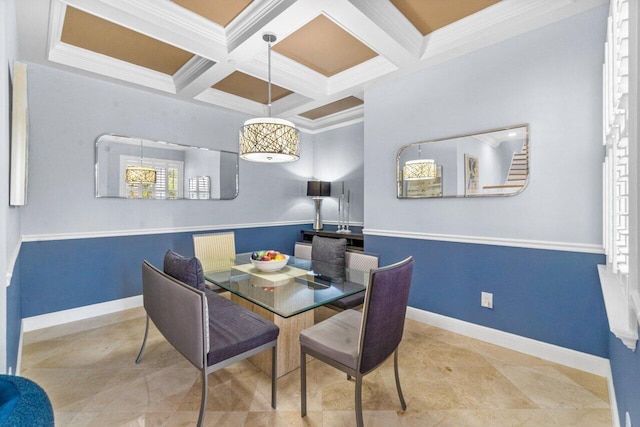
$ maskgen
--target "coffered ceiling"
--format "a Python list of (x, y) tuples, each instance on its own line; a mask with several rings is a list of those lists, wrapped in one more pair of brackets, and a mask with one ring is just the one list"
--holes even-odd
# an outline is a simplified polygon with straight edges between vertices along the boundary
[(266, 31), (277, 35), (272, 52), (272, 115), (290, 120), (306, 132), (317, 132), (360, 121), (364, 113), (364, 89), (369, 85), (442, 62), (605, 3), (604, 0), (247, 0), (19, 0), (17, 9), (21, 59), (60, 67), (73, 71), (165, 93), (178, 98), (259, 116), (266, 115), (268, 70), (267, 45), (261, 37)]

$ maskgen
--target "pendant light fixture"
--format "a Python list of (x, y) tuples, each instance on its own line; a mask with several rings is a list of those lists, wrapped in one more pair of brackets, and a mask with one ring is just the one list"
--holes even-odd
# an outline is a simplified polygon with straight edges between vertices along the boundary
[(271, 44), (277, 39), (273, 33), (264, 33), (263, 38), (268, 44), (268, 117), (258, 118), (247, 120), (239, 133), (239, 149), (241, 158), (248, 161), (277, 163), (297, 161), (299, 157), (299, 132), (291, 121), (271, 117)]
[(418, 146), (419, 159), (407, 161), (403, 169), (403, 180), (411, 180), (434, 179), (437, 177), (437, 168), (435, 160), (431, 159), (421, 159), (421, 145)]
[(130, 166), (126, 168), (125, 175), (125, 179), (126, 183), (131, 184), (156, 184), (156, 172), (155, 168), (143, 166), (143, 143), (141, 139), (140, 144), (140, 166)]

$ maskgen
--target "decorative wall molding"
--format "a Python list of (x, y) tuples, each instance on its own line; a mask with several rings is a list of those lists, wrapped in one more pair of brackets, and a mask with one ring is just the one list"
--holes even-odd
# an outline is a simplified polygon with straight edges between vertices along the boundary
[(604, 358), (588, 354), (525, 337), (475, 324), (408, 306), (406, 318), (436, 327), (523, 353), (556, 363), (578, 369), (601, 376), (611, 378), (611, 373), (609, 360)]
[(535, 240), (502, 238), (440, 234), (386, 230), (364, 229), (362, 234), (379, 236), (427, 240), (461, 243), (482, 244), (487, 245), (516, 247), (534, 249), (553, 250), (586, 253), (603, 254), (604, 251), (601, 245), (564, 242), (541, 241)]
[(176, 233), (236, 229), (265, 227), (299, 225), (308, 225), (314, 221), (308, 220), (295, 220), (293, 221), (288, 221), (261, 223), (231, 224), (194, 226), (190, 227), (177, 227), (167, 228), (102, 231), (88, 232), (27, 235), (22, 236), (22, 242), (49, 241), (93, 238), (116, 237), (143, 235), (168, 234)]

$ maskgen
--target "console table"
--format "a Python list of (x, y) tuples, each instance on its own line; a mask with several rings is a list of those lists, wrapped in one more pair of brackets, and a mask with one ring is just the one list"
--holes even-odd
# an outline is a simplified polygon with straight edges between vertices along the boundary
[(335, 239), (344, 238), (347, 240), (347, 249), (353, 251), (364, 251), (364, 235), (355, 233), (340, 233), (320, 230), (320, 231), (307, 229), (301, 230), (302, 242), (311, 242), (313, 237), (313, 236), (317, 235), (322, 237), (337, 238)]

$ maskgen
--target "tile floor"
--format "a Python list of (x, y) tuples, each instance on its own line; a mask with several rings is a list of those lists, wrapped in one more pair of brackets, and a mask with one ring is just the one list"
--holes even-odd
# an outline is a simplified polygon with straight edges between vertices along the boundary
[[(363, 389), (364, 421), (367, 426), (611, 426), (611, 420), (606, 379), (419, 323), (408, 319), (400, 349), (400, 375), (408, 411), (401, 411), (394, 384), (392, 358), (365, 379)], [(192, 426), (197, 422), (200, 396), (199, 373), (152, 328), (143, 361), (139, 366), (134, 363), (143, 335), (145, 318), (143, 308), (27, 333), (24, 337), (21, 374), (36, 381), (48, 392), (54, 408), (57, 426)], [(294, 371), (278, 379), (278, 410), (270, 408), (270, 379), (246, 360), (209, 375), (209, 395), (205, 425), (210, 426), (355, 426), (353, 394), (354, 384), (346, 380), (344, 374), (318, 361), (308, 362), (308, 415), (303, 420), (299, 414), (299, 370)]]

